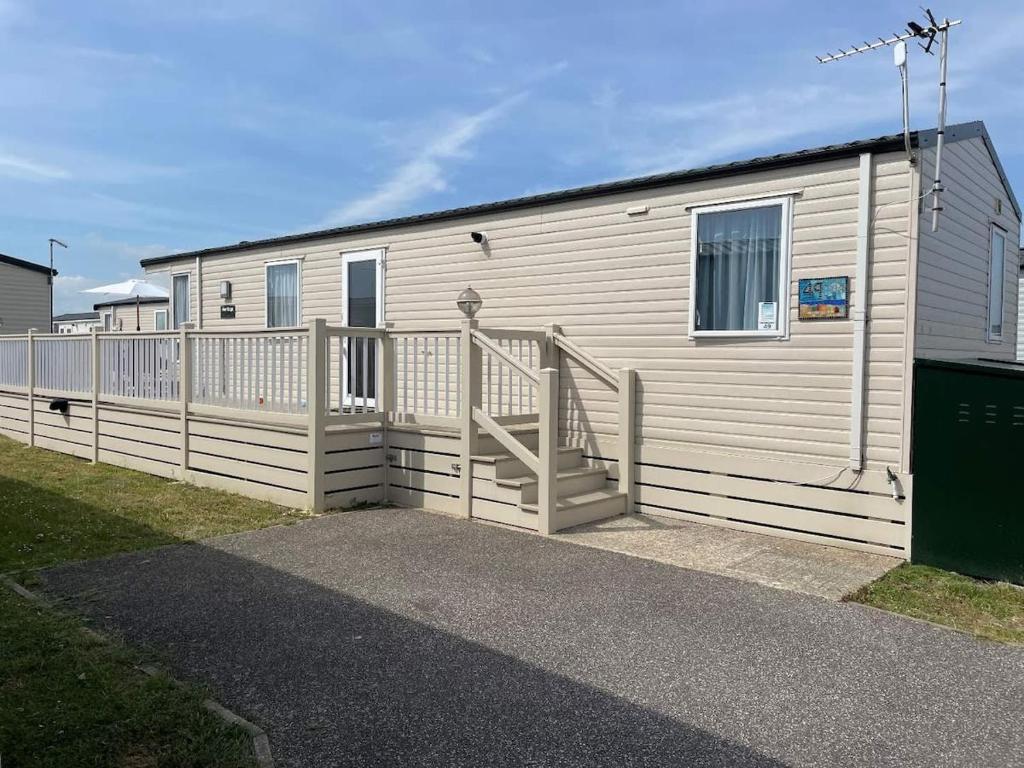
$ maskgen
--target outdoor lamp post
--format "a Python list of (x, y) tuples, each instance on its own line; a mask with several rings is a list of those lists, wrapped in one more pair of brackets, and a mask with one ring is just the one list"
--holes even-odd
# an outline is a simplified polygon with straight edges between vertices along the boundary
[(480, 296), (475, 290), (468, 286), (468, 287), (459, 293), (456, 302), (458, 307), (468, 319), (472, 319), (482, 306), (483, 302)]
[(49, 276), (50, 298), (49, 303), (49, 311), (50, 317), (49, 330), (52, 334), (53, 322), (53, 285), (54, 281), (53, 270), (53, 247), (55, 243), (66, 249), (68, 248), (67, 244), (55, 238), (49, 238), (49, 265), (50, 269)]

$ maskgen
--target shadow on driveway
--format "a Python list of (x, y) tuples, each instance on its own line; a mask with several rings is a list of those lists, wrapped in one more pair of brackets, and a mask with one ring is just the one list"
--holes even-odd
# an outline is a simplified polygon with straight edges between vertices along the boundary
[(165, 656), (176, 674), (209, 683), (221, 702), (265, 726), (279, 765), (565, 766), (1010, 765), (1024, 760), (1019, 714), (1024, 704), (1024, 654), (888, 614), (413, 510), (374, 510), (326, 517), (288, 526), (62, 567), (43, 573), (45, 587), (109, 630)]
[(210, 547), (185, 545), (62, 567), (43, 575), (48, 589), (73, 596), (72, 605), (127, 642), (148, 646), (159, 656), (167, 656), (174, 671), (210, 684), (222, 701), (262, 724), (267, 730), (277, 765), (518, 766), (728, 765), (753, 768), (784, 765), (750, 749), (589, 686), (441, 630), (270, 567)]

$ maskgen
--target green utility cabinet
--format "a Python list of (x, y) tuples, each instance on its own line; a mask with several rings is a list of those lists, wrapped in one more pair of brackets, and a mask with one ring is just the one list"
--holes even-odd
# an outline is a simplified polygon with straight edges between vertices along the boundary
[(915, 360), (912, 464), (914, 483), (912, 561), (975, 576), (1024, 584), (1024, 365), (981, 360), (949, 361)]

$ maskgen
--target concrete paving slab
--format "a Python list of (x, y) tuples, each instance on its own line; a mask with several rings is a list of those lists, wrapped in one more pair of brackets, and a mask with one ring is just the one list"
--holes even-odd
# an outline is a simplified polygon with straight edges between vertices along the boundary
[(900, 558), (890, 557), (647, 514), (632, 514), (573, 528), (557, 534), (558, 540), (626, 554), (676, 566), (718, 574), (777, 588), (838, 600), (879, 577), (902, 562)]
[(46, 590), (126, 642), (154, 649), (179, 677), (207, 682), (219, 701), (267, 730), (278, 766), (938, 766), (1024, 765), (1024, 652), (857, 605), (831, 601), (647, 560), (411, 510), (367, 510), (186, 545), (63, 566), (40, 574)]

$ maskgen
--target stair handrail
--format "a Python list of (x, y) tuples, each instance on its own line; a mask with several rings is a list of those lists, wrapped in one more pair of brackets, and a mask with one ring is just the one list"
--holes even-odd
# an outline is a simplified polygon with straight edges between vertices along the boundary
[(557, 325), (548, 325), (548, 335), (551, 347), (564, 352), (618, 395), (618, 434), (616, 442), (616, 453), (619, 491), (627, 496), (627, 510), (632, 510), (635, 497), (636, 426), (636, 370), (627, 367), (614, 371), (565, 337)]
[(606, 384), (614, 391), (619, 392), (619, 377), (612, 370), (572, 342), (560, 332), (552, 333), (552, 339), (557, 347), (566, 353), (578, 363), (587, 369)]
[[(469, 318), (462, 322), (460, 347), (462, 356), (460, 397), (462, 401), (460, 416), (460, 511), (467, 517), (472, 517), (473, 495), (472, 464), (478, 441), (477, 430), (480, 426), (528, 468), (538, 478), (538, 532), (546, 536), (553, 532), (557, 497), (558, 415), (558, 369), (547, 366), (536, 372), (508, 353), (480, 330), (476, 320)], [(482, 409), (481, 390), (481, 358), (484, 351), (496, 357), (538, 388), (538, 449), (535, 453), (517, 440), (510, 432)]]
[(475, 328), (472, 332), (472, 338), (475, 343), (490, 354), (496, 357), (510, 367), (516, 370), (522, 376), (530, 381), (535, 385), (539, 385), (540, 381), (539, 374), (505, 351), (481, 330)]

